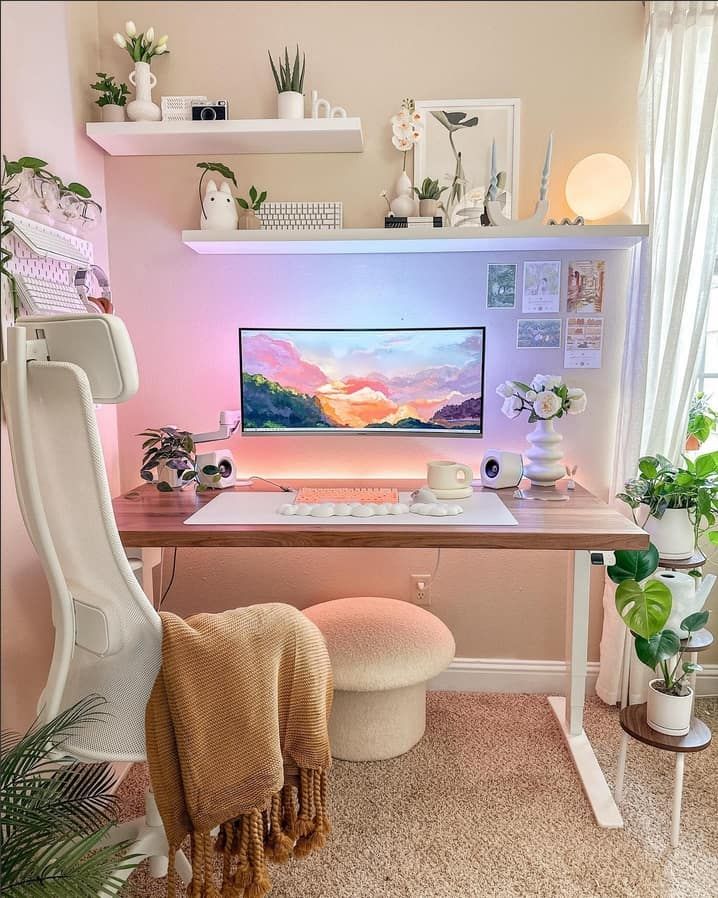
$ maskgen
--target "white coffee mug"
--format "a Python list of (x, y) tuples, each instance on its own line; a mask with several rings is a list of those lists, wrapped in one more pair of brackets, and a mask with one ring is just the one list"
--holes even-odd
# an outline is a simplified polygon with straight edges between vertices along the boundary
[(471, 468), (465, 465), (451, 461), (432, 461), (427, 464), (427, 480), (429, 488), (439, 490), (458, 490), (470, 486), (473, 479), (473, 473)]

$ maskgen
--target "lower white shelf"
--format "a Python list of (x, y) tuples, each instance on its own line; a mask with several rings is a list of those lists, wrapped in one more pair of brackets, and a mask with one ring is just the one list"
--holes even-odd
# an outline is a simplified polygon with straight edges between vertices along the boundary
[(558, 250), (623, 249), (632, 247), (648, 236), (648, 225), (611, 225), (518, 227), (389, 229), (380, 228), (316, 231), (274, 231), (270, 230), (238, 231), (186, 230), (182, 232), (182, 242), (198, 254), (247, 255), (284, 254), (337, 254), (426, 253), (534, 250)]

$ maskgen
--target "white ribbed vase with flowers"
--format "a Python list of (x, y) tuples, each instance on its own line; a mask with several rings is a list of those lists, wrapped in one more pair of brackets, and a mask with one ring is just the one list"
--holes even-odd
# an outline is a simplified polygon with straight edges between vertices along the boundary
[(127, 116), (132, 121), (158, 121), (162, 118), (160, 108), (152, 101), (151, 90), (157, 83), (157, 78), (150, 70), (150, 62), (153, 57), (169, 52), (167, 45), (167, 34), (156, 40), (152, 26), (142, 33), (138, 33), (134, 22), (128, 20), (125, 24), (125, 34), (117, 33), (113, 34), (113, 40), (121, 49), (126, 49), (134, 62), (134, 71), (130, 73), (129, 79), (135, 90), (135, 99), (127, 105)]
[(529, 384), (518, 381), (506, 381), (498, 386), (496, 392), (504, 399), (502, 411), (508, 418), (516, 418), (525, 411), (529, 411), (529, 423), (535, 423), (534, 429), (526, 436), (531, 447), (525, 454), (529, 461), (523, 470), (533, 486), (551, 487), (565, 475), (561, 445), (563, 436), (555, 430), (554, 421), (566, 414), (573, 415), (581, 414), (585, 410), (587, 403), (585, 392), (579, 388), (571, 388), (564, 384), (560, 376), (537, 374)]

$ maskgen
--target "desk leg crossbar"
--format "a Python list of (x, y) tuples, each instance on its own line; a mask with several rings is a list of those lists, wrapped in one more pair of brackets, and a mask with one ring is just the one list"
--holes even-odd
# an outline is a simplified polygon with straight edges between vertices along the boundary
[(566, 656), (568, 665), (565, 696), (550, 696), (548, 701), (558, 721), (584, 790), (593, 810), (597, 823), (603, 828), (619, 828), (623, 826), (622, 817), (583, 726), (587, 665), (591, 554), (587, 551), (575, 551), (570, 556), (569, 577), (567, 597)]

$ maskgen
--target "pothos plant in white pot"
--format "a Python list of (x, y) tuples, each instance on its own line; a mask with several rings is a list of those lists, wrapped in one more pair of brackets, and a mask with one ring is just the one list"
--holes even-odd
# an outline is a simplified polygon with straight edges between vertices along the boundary
[[(664, 628), (670, 616), (673, 602), (671, 592), (664, 583), (651, 578), (658, 566), (659, 554), (655, 545), (651, 544), (644, 550), (620, 550), (615, 552), (615, 563), (607, 569), (608, 576), (616, 584), (615, 603), (618, 613), (633, 635), (636, 654), (640, 661), (659, 675), (649, 682), (647, 705), (647, 722), (650, 727), (661, 733), (678, 736), (688, 734), (692, 715), (693, 691), (687, 680), (691, 675), (702, 670), (700, 665), (682, 660), (687, 649), (676, 631)], [(689, 615), (680, 622), (680, 629), (687, 632), (687, 642), (692, 634), (705, 627), (710, 613), (704, 610)]]
[(532, 448), (525, 453), (530, 462), (524, 472), (534, 486), (552, 486), (565, 475), (565, 467), (562, 463), (561, 434), (555, 431), (553, 422), (566, 414), (577, 415), (585, 411), (587, 404), (586, 394), (582, 389), (570, 387), (563, 383), (561, 376), (537, 374), (529, 384), (514, 380), (508, 380), (498, 386), (495, 392), (504, 399), (501, 411), (510, 419), (517, 418), (526, 410), (529, 414), (528, 421), (535, 424), (535, 429), (526, 436)]
[[(695, 551), (701, 535), (715, 526), (718, 515), (718, 451), (703, 454), (692, 460), (683, 455), (683, 466), (678, 466), (662, 455), (644, 456), (639, 460), (637, 477), (627, 482), (617, 497), (629, 505), (633, 513), (635, 521), (646, 530), (663, 558), (677, 560), (689, 558)], [(716, 531), (708, 534), (712, 542), (716, 542)]]

